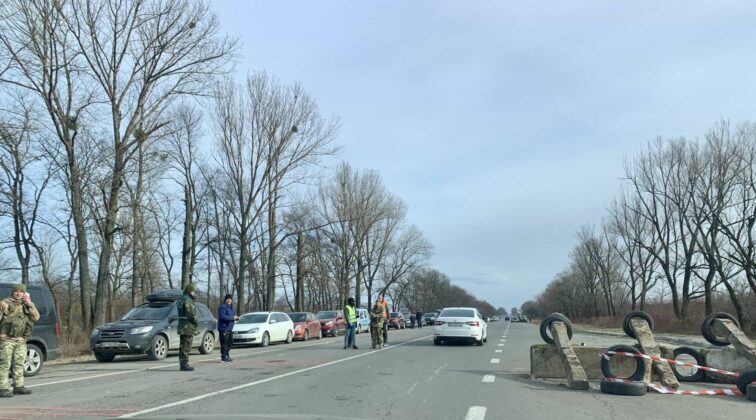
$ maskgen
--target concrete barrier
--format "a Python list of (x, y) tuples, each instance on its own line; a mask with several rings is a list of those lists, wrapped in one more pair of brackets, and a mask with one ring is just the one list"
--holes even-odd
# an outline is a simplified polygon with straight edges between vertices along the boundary
[[(567, 379), (560, 355), (560, 351), (552, 345), (542, 344), (531, 345), (530, 352), (531, 377), (543, 379)], [(720, 349), (707, 349), (695, 348), (702, 353), (706, 361), (706, 366), (734, 372), (741, 372), (752, 367), (749, 360), (742, 356), (733, 347)], [(603, 379), (600, 367), (602, 354), (608, 349), (604, 347), (575, 346), (573, 350), (583, 369), (588, 379)], [(612, 372), (620, 376), (629, 375), (635, 371), (636, 363), (633, 358), (621, 356), (614, 356), (611, 362)], [(716, 383), (735, 383), (735, 378), (711, 372), (706, 372), (706, 377), (708, 381)], [(662, 358), (672, 359), (674, 347), (659, 346)], [(658, 375), (654, 374), (653, 381), (659, 381)]]

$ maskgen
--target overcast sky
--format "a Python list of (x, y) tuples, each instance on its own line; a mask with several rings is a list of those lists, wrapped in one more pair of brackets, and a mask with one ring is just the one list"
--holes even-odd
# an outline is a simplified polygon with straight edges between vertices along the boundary
[(212, 0), (226, 33), (241, 38), (243, 58), (237, 69), (242, 73), (263, 69), (286, 83), (300, 82), (316, 98), (324, 115), (340, 117), (341, 128), (337, 143), (343, 147), (342, 159), (359, 168), (379, 170), (388, 189), (408, 203), (408, 222), (418, 226), (435, 247), (431, 265), (476, 296), (508, 309), (536, 296), (560, 270), (567, 268), (576, 233), (582, 224), (599, 224), (620, 185), (623, 158), (632, 157), (656, 136), (697, 138), (722, 117), (738, 123), (753, 118), (756, 98), (756, 2), (748, 1), (392, 1), (284, 1)]

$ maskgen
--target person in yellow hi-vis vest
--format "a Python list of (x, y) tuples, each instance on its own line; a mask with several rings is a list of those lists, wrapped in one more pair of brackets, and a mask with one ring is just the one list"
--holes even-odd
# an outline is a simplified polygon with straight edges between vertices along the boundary
[(355, 299), (349, 296), (347, 303), (344, 308), (344, 315), (346, 319), (346, 332), (344, 338), (344, 345), (343, 349), (353, 348), (354, 349), (358, 349), (356, 341), (357, 312), (354, 306), (355, 304)]

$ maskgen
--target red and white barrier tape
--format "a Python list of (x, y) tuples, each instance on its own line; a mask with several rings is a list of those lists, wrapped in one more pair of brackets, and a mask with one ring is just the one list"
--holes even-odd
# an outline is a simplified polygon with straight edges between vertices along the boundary
[[(701, 366), (691, 363), (678, 361), (670, 359), (665, 359), (658, 356), (647, 355), (642, 353), (608, 351), (601, 356), (608, 361), (612, 355), (617, 355), (629, 357), (642, 358), (663, 363), (669, 363), (682, 366), (692, 367), (706, 371), (710, 371), (739, 378), (740, 374), (733, 372)], [(737, 387), (700, 391), (695, 391), (677, 390), (654, 384), (654, 383), (644, 383), (651, 389), (663, 394), (684, 395), (719, 395), (744, 396)], [(624, 383), (633, 382), (641, 382), (639, 381), (634, 381), (617, 378), (606, 378), (607, 380)]]

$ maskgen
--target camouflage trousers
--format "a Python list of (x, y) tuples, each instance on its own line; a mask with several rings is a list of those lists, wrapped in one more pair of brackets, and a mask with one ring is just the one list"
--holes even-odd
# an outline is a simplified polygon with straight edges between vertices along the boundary
[(371, 325), (371, 329), (372, 347), (375, 348), (383, 345), (383, 325), (376, 325)]
[(24, 387), (24, 365), (27, 355), (27, 349), (26, 342), (22, 343), (11, 341), (0, 340), (0, 390), (10, 390), (9, 379), (9, 373), (12, 373), (14, 380), (13, 387)]
[(180, 365), (187, 365), (189, 361), (189, 355), (191, 350), (191, 346), (193, 341), (193, 335), (180, 335), (180, 342), (179, 357)]

